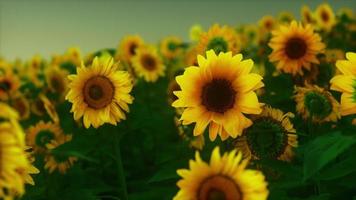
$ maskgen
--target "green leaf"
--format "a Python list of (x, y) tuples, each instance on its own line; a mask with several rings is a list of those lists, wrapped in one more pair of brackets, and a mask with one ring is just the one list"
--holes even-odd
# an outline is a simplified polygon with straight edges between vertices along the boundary
[(335, 132), (318, 137), (307, 145), (305, 149), (304, 166), (304, 175), (303, 180), (305, 181), (314, 175), (326, 165), (336, 158), (339, 155), (356, 142), (354, 137), (342, 135), (340, 132)]

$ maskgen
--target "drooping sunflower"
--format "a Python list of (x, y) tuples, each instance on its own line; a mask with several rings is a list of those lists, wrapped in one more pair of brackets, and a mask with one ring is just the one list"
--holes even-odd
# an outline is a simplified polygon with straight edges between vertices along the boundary
[(336, 23), (336, 19), (333, 11), (329, 4), (325, 3), (323, 3), (318, 6), (315, 12), (315, 16), (318, 27), (326, 31), (330, 31)]
[(298, 146), (296, 131), (293, 126), (289, 119), (295, 115), (289, 112), (284, 114), (281, 110), (272, 108), (268, 106), (265, 106), (261, 114), (253, 117), (253, 125), (246, 129), (245, 130), (242, 136), (238, 137), (234, 142), (234, 144), (237, 150), (242, 152), (244, 157), (248, 159), (276, 159), (285, 161), (289, 161), (294, 157), (293, 148)]
[(132, 57), (136, 55), (136, 49), (144, 45), (144, 40), (138, 35), (131, 35), (124, 37), (120, 43), (116, 52), (115, 59), (118, 60), (122, 60), (127, 63), (130, 63), (132, 58)]
[(248, 114), (259, 114), (261, 111), (257, 96), (254, 91), (264, 86), (262, 82), (262, 77), (257, 74), (250, 73), (254, 63), (251, 59), (242, 61), (242, 54), (234, 55), (230, 52), (226, 53), (221, 53), (217, 56), (213, 50), (207, 52), (207, 59), (198, 54), (198, 61), (199, 67), (195, 66), (186, 68), (184, 74), (176, 77), (176, 79), (182, 91), (175, 91), (174, 94), (179, 98), (171, 105), (177, 108), (185, 108), (181, 118), (184, 126), (192, 123), (196, 123), (194, 130), (194, 136), (201, 135), (209, 124), (209, 135), (211, 140), (215, 140), (218, 133), (223, 141), (230, 136), (235, 138), (242, 133), (242, 130), (252, 124), (251, 120), (245, 117), (243, 113)]
[(17, 75), (13, 73), (11, 68), (6, 68), (8, 69), (0, 70), (0, 100), (7, 100), (13, 96), (18, 90), (20, 86), (20, 81)]
[(312, 63), (320, 64), (317, 58), (317, 54), (322, 52), (326, 46), (321, 42), (320, 36), (316, 33), (314, 33), (312, 26), (308, 24), (303, 27), (303, 26), (294, 21), (288, 26), (281, 25), (279, 29), (272, 32), (273, 37), (270, 39), (269, 45), (273, 50), (269, 56), (270, 62), (278, 62), (277, 69), (284, 71), (282, 72), (290, 73), (293, 75), (299, 74), (303, 75), (303, 69), (310, 70), (311, 64)]
[(177, 56), (181, 55), (183, 51), (182, 46), (183, 43), (181, 39), (175, 36), (171, 36), (163, 39), (160, 44), (160, 52), (165, 58), (170, 59), (176, 58)]
[(0, 116), (1, 120), (0, 125), (0, 199), (12, 200), (20, 196), (24, 193), (24, 189), (25, 179), (20, 172), (27, 170), (30, 166), (25, 153), (24, 148), (25, 150), (24, 134), (20, 126), (17, 121), (18, 117), (16, 112), (11, 108), (5, 104), (0, 103)]
[(315, 24), (314, 14), (313, 13), (310, 8), (306, 5), (303, 5), (301, 9), (301, 20), (304, 25), (309, 24)]
[(130, 94), (133, 86), (132, 81), (129, 74), (124, 71), (118, 71), (116, 65), (114, 65), (112, 57), (105, 61), (101, 61), (96, 57), (93, 61), (91, 67), (85, 67), (82, 63), (82, 66), (77, 68), (77, 74), (67, 76), (70, 81), (69, 86), (69, 91), (66, 96), (66, 99), (73, 104), (71, 110), (74, 114), (74, 119), (77, 120), (83, 117), (84, 126), (88, 129), (91, 125), (95, 128), (97, 128), (105, 123), (115, 124), (126, 118), (124, 111), (129, 112), (128, 104), (133, 103), (133, 98)]
[(218, 55), (221, 52), (227, 52), (231, 51), (232, 53), (236, 53), (241, 50), (240, 49), (238, 37), (233, 29), (227, 26), (221, 26), (217, 24), (216, 24), (211, 27), (208, 31), (201, 34), (199, 42), (197, 45), (197, 53), (201, 55), (204, 55), (206, 51), (210, 50), (214, 50)]
[(50, 122), (44, 123), (46, 122), (41, 121), (35, 125), (30, 127), (26, 132), (27, 132), (26, 137), (27, 145), (31, 146), (34, 150), (35, 152), (42, 153), (46, 152), (48, 150), (46, 146), (49, 143), (53, 140), (57, 139), (63, 135), (64, 134), (60, 126), (57, 124)]
[(215, 199), (234, 200), (257, 200), (255, 199), (263, 200), (267, 199), (269, 193), (264, 175), (259, 171), (245, 168), (248, 164), (248, 160), (242, 160), (242, 155), (233, 151), (229, 153), (224, 153), (221, 157), (218, 146), (213, 151), (209, 163), (204, 162), (201, 158), (199, 152), (196, 151), (195, 160), (191, 160), (189, 165), (190, 169), (181, 169), (176, 172), (183, 178), (176, 183), (180, 190), (173, 199), (176, 200), (211, 200)]
[(297, 112), (305, 119), (309, 119), (311, 118), (313, 122), (337, 121), (340, 117), (339, 108), (339, 104), (334, 98), (330, 92), (326, 90), (315, 85), (310, 85), (308, 84), (304, 87), (295, 87), (295, 94), (294, 98), (297, 104), (296, 107)]
[(44, 168), (48, 170), (51, 174), (52, 173), (57, 170), (62, 174), (65, 174), (69, 168), (71, 168), (73, 165), (77, 160), (77, 158), (73, 156), (64, 155), (63, 153), (59, 152), (56, 151), (56, 148), (72, 140), (72, 135), (65, 135), (65, 134), (60, 137), (51, 141), (48, 145), (47, 143), (47, 148), (51, 151), (46, 155), (45, 160), (45, 164)]
[(141, 47), (137, 49), (136, 54), (132, 59), (132, 64), (135, 71), (139, 77), (143, 77), (147, 82), (153, 82), (157, 81), (160, 76), (164, 76), (164, 73), (165, 67), (162, 61), (155, 48), (150, 46), (144, 46), (146, 47)]
[(336, 66), (338, 69), (342, 74), (343, 75), (337, 75), (330, 80), (331, 85), (330, 89), (342, 92), (341, 99), (341, 107), (340, 109), (341, 115), (346, 115), (355, 114), (356, 112), (356, 53), (352, 52), (347, 52), (346, 55), (347, 60), (339, 60), (336, 62)]
[(57, 66), (55, 65), (47, 68), (45, 75), (46, 75), (46, 80), (48, 88), (52, 93), (54, 93), (60, 97), (63, 97), (68, 88), (67, 71), (61, 69)]

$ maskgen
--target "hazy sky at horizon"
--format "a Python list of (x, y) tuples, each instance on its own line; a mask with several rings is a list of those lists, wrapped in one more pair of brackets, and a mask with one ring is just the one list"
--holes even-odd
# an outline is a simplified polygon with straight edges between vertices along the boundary
[[(188, 40), (188, 32), (191, 25), (198, 23), (207, 28), (214, 23), (234, 25), (244, 23), (256, 22), (265, 14), (277, 15), (280, 11), (290, 11), (298, 18), (302, 4), (307, 4), (313, 9), (320, 3), (325, 2), (321, 0), (310, 1), (304, 0), (285, 1), (279, 0), (260, 1), (256, 0), (243, 1), (221, 0), (182, 0), (178, 1), (170, 0), (124, 0), (120, 1), (108, 0), (95, 1), (89, 0), (0, 0), (0, 56), (9, 59), (20, 58), (27, 59), (38, 53), (46, 57), (54, 53), (63, 53), (68, 47), (77, 46), (85, 53), (108, 47), (115, 48), (122, 37), (128, 34), (140, 34), (147, 42), (157, 42), (165, 36), (176, 35)], [(351, 7), (355, 13), (356, 2), (351, 0), (340, 0), (336, 1), (328, 1), (335, 11), (342, 7)]]

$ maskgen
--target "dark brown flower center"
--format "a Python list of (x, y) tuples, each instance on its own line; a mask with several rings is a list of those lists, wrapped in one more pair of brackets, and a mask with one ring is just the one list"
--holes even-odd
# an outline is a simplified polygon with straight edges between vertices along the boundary
[(0, 90), (2, 90), (6, 92), (10, 90), (12, 85), (10, 81), (9, 80), (5, 80), (1, 82), (0, 83)]
[(328, 12), (324, 10), (321, 12), (321, 17), (324, 22), (328, 22), (330, 17), (329, 16)]
[(21, 117), (25, 116), (28, 111), (28, 106), (26, 104), (25, 100), (21, 98), (14, 100), (13, 105), (13, 107), (17, 110)]
[(155, 58), (153, 56), (146, 54), (147, 55), (143, 55), (141, 59), (142, 66), (147, 70), (150, 71), (152, 71), (156, 69), (156, 65), (157, 65)]
[(137, 44), (133, 43), (131, 45), (130, 43), (129, 50), (129, 51), (131, 55), (135, 55), (135, 51), (137, 47)]
[(307, 50), (307, 45), (305, 41), (303, 39), (296, 37), (289, 39), (286, 44), (285, 51), (286, 55), (291, 59), (297, 59), (301, 58), (306, 54)]
[(229, 177), (221, 175), (214, 175), (202, 181), (197, 193), (197, 199), (200, 200), (241, 200), (243, 196), (239, 186), (238, 186), (236, 182)]
[(63, 80), (64, 79), (60, 79), (62, 78), (60, 77), (53, 76), (51, 79), (51, 84), (52, 88), (55, 92), (62, 93), (64, 92), (65, 88), (65, 84)]
[(212, 81), (208, 83), (203, 87), (201, 96), (202, 102), (202, 103), (206, 108), (207, 110), (220, 113), (223, 113), (234, 106), (236, 94), (236, 92), (233, 88), (230, 81), (223, 79), (213, 79)]
[(111, 103), (114, 96), (115, 89), (113, 84), (112, 83), (107, 77), (101, 76), (97, 76), (91, 78), (87, 80), (84, 86), (83, 92), (84, 94), (84, 100), (88, 105), (90, 107), (96, 109), (104, 108), (105, 107)]

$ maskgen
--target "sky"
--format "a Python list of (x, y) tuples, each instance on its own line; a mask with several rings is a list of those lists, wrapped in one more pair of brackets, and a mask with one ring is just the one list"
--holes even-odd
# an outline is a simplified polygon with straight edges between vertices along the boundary
[[(307, 4), (314, 10), (319, 3), (326, 2), (321, 0), (295, 0), (291, 1), (283, 0), (250, 0), (246, 1), (228, 0), (120, 0), (6, 0), (0, 0), (0, 56), (11, 60), (17, 58), (28, 59), (37, 54), (47, 57), (55, 53), (59, 54), (65, 52), (67, 47), (79, 46), (84, 54), (104, 48), (116, 48), (121, 38), (128, 34), (140, 34), (147, 42), (156, 43), (165, 36), (176, 35), (184, 39), (189, 39), (189, 28), (194, 24), (200, 24), (206, 29), (212, 24), (216, 23), (232, 25), (257, 22), (262, 16), (268, 14), (276, 16), (280, 11), (289, 11), (299, 18), (301, 5)], [(336, 0), (327, 2), (336, 10), (342, 7), (352, 8), (355, 13), (356, 3), (352, 0)]]

